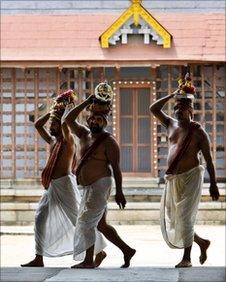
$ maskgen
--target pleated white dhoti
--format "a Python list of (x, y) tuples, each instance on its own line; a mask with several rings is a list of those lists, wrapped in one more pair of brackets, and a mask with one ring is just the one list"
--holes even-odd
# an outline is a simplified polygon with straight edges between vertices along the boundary
[(103, 250), (107, 246), (101, 234), (97, 229), (98, 224), (107, 208), (107, 201), (110, 195), (112, 183), (112, 177), (104, 177), (99, 179), (95, 182), (88, 186), (83, 186), (83, 194), (80, 206), (77, 224), (76, 223), (74, 242), (74, 259), (77, 260), (81, 255), (85, 256), (85, 251), (94, 245), (94, 253), (96, 254)]
[(39, 203), (35, 217), (35, 226), (34, 230), (35, 232), (36, 254), (49, 257), (56, 257), (71, 254), (73, 253), (73, 241), (75, 233), (75, 227), (77, 219), (80, 201), (81, 201), (80, 193), (77, 187), (76, 178), (73, 174), (69, 174), (69, 175), (61, 177), (57, 179), (52, 179), (49, 188), (44, 193)]
[(166, 175), (166, 185), (162, 196), (161, 203), (160, 213), (161, 229), (164, 239), (168, 245), (172, 248), (186, 248), (191, 246), (193, 242), (194, 238), (194, 226), (197, 213), (198, 209), (198, 205), (201, 197), (201, 192), (203, 181), (204, 171), (204, 167), (200, 165), (188, 171), (181, 174), (173, 175)]

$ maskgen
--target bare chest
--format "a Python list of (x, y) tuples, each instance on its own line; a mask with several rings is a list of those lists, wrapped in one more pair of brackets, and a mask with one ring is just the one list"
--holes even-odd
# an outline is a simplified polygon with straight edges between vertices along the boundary
[[(182, 147), (181, 146), (188, 135), (189, 133), (188, 129), (185, 129), (177, 128), (175, 129), (174, 129), (169, 132), (170, 150), (171, 152), (176, 151), (178, 147)], [(195, 155), (199, 149), (199, 138), (196, 133), (192, 133), (191, 139), (187, 150), (189, 153), (190, 154), (194, 153)]]
[(177, 129), (171, 129), (169, 133), (169, 138), (170, 144), (177, 144), (182, 142), (186, 137), (188, 133), (188, 130), (183, 129), (179, 128), (175, 128)]
[[(105, 147), (103, 143), (100, 143), (91, 154), (91, 158), (92, 157), (99, 159), (105, 159)], [(84, 155), (87, 151), (93, 144), (96, 140), (96, 139), (90, 137), (85, 140), (81, 142), (81, 155)]]

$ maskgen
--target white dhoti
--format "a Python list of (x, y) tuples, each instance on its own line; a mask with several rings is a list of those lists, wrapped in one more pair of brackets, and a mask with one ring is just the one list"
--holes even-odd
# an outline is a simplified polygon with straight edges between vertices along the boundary
[(103, 177), (92, 184), (88, 186), (83, 186), (84, 193), (83, 194), (80, 206), (78, 218), (75, 231), (76, 236), (74, 238), (74, 259), (76, 260), (83, 254), (83, 258), (87, 249), (94, 245), (94, 253), (96, 254), (105, 248), (106, 245), (101, 234), (97, 229), (98, 224), (100, 220), (104, 214), (107, 208), (107, 201), (110, 195), (112, 183), (111, 177)]
[(49, 257), (56, 257), (71, 254), (73, 253), (73, 242), (75, 233), (75, 229), (81, 197), (76, 183), (76, 177), (72, 174), (56, 179), (52, 179), (49, 188), (44, 193), (39, 203), (35, 218), (35, 228), (36, 254)]
[(164, 239), (168, 245), (172, 248), (186, 248), (191, 246), (193, 242), (194, 238), (194, 227), (196, 216), (198, 210), (198, 206), (201, 196), (201, 192), (203, 181), (204, 171), (204, 167), (200, 165), (188, 171), (181, 174), (173, 175), (168, 175), (165, 177), (166, 181), (166, 186), (162, 195), (160, 212), (161, 228)]

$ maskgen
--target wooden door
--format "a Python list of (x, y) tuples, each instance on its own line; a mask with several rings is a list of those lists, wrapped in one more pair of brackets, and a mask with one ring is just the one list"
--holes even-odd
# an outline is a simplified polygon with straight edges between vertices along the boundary
[(149, 107), (151, 99), (150, 91), (150, 87), (145, 88), (120, 88), (120, 101), (119, 105), (120, 109), (120, 134), (121, 164), (121, 168), (123, 172), (130, 174), (130, 173), (139, 175), (147, 173), (150, 175), (151, 169), (151, 141), (150, 143), (151, 125)]

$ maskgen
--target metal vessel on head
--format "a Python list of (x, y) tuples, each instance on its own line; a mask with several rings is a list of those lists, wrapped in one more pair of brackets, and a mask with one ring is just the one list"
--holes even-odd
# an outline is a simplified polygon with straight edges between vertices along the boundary
[(97, 85), (95, 89), (95, 93), (94, 94), (96, 99), (102, 102), (104, 102), (108, 103), (112, 101), (113, 95), (112, 87), (107, 83), (107, 81), (103, 82), (102, 82)]

